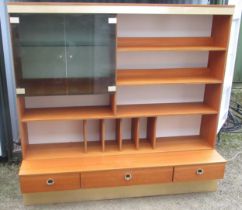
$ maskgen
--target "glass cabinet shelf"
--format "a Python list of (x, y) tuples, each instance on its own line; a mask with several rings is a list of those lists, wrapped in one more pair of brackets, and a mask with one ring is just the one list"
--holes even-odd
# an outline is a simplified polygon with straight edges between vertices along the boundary
[(14, 55), (15, 72), (17, 88), (25, 88), (25, 93), (30, 96), (41, 95), (93, 94), (108, 93), (108, 86), (115, 86), (115, 71), (116, 25), (108, 23), (108, 18), (116, 16), (112, 14), (18, 14), (13, 14), (10, 16), (19, 18), (19, 23), (15, 24), (11, 24)]

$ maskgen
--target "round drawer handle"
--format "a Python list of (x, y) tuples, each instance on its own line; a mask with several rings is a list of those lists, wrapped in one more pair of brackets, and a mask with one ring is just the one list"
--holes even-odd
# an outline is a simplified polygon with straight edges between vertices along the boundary
[(54, 179), (50, 178), (46, 181), (46, 184), (49, 186), (54, 185), (55, 182)]
[(128, 174), (125, 174), (124, 178), (126, 181), (130, 181), (132, 179), (132, 175), (130, 173), (126, 173)]
[(200, 168), (196, 170), (196, 174), (199, 175), (203, 175), (204, 174), (204, 170)]

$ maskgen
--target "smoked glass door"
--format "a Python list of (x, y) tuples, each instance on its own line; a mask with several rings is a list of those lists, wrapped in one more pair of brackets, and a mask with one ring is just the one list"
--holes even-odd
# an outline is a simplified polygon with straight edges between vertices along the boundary
[(109, 24), (109, 18), (114, 15), (100, 14), (43, 14), (16, 14), (11, 16), (15, 21), (11, 24), (13, 45), (16, 81), (17, 88), (25, 88), (25, 95), (33, 96), (38, 95), (94, 94), (108, 92), (108, 86), (115, 85), (115, 57), (116, 35), (116, 28), (115, 24)]

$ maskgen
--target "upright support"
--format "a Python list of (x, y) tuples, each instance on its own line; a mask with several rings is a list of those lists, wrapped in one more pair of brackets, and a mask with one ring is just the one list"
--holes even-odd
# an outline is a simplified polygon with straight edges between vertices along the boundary
[(29, 142), (28, 138), (27, 123), (23, 122), (22, 121), (23, 116), (25, 111), (25, 100), (24, 96), (18, 96), (17, 99), (17, 104), (19, 119), (19, 128), (20, 138), (22, 149), (23, 160), (26, 157), (27, 149)]
[(136, 149), (139, 149), (139, 118), (133, 118), (132, 121), (132, 139), (135, 144)]
[(110, 96), (110, 104), (113, 114), (116, 114), (117, 109), (116, 102), (116, 93), (112, 93)]
[(156, 131), (157, 121), (157, 117), (149, 117), (147, 120), (147, 138), (150, 142), (151, 144), (153, 149), (155, 149), (156, 145)]
[(104, 119), (101, 119), (99, 123), (100, 123), (100, 139), (102, 147), (102, 150), (104, 153), (105, 149), (105, 123)]
[(85, 120), (83, 120), (83, 138), (84, 148), (84, 152), (87, 152), (87, 121)]
[(118, 143), (118, 146), (119, 150), (122, 150), (122, 119), (116, 119), (116, 139)]

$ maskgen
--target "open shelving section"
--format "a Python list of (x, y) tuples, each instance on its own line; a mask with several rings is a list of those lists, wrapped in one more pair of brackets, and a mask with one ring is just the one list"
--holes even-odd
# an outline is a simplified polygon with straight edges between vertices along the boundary
[[(30, 106), (24, 95), (17, 95), (23, 161), (20, 169), (21, 189), (26, 197), (30, 193), (91, 188), (129, 186), (140, 184), (155, 184), (168, 182), (205, 181), (221, 179), (224, 173), (225, 160), (216, 151), (215, 146), (218, 121), (227, 54), (233, 7), (227, 6), (158, 5), (152, 6), (145, 4), (138, 5), (134, 4), (83, 4), (78, 3), (68, 4), (53, 3), (45, 4), (26, 4), (10, 3), (9, 8), (10, 15), (21, 13), (33, 14), (46, 13), (50, 14), (57, 13), (98, 14), (115, 14), (108, 21), (112, 24), (116, 24), (116, 37), (111, 37), (110, 41), (115, 39), (115, 50), (112, 55), (111, 66), (115, 65), (115, 86), (108, 86), (108, 98), (106, 105), (101, 104), (64, 106)], [(73, 121), (78, 124), (80, 138), (73, 142), (64, 142), (34, 143), (28, 138), (31, 131), (31, 124), (48, 122), (55, 123), (60, 121)], [(146, 93), (138, 90), (151, 86), (168, 88), (177, 86), (177, 90), (184, 87), (188, 88), (177, 93), (184, 98), (189, 87), (197, 87), (202, 89), (200, 98), (190, 96), (184, 101), (170, 97), (167, 102), (148, 101), (133, 103), (124, 103), (119, 97), (120, 89), (125, 88), (123, 98), (128, 94), (129, 88), (136, 88), (138, 93), (133, 95), (133, 99)], [(154, 21), (151, 27), (139, 26), (151, 23), (151, 15), (160, 16), (165, 19), (174, 15), (176, 19), (189, 14), (191, 18), (197, 15), (211, 25), (210, 31), (201, 36), (194, 34), (177, 34), (172, 30), (172, 25), (168, 22), (162, 30), (155, 29), (156, 34), (152, 37), (146, 29), (152, 30), (153, 25), (160, 23)], [(207, 57), (206, 65), (174, 65), (166, 67), (155, 67), (148, 58), (145, 66), (132, 61), (132, 55), (141, 56), (140, 59), (149, 54), (154, 57), (157, 52), (160, 56), (164, 53), (201, 53)], [(190, 134), (178, 132), (170, 125), (172, 129), (169, 135), (159, 132), (166, 125), (161, 121), (170, 117), (195, 117), (199, 123), (198, 129)], [(75, 84), (64, 78), (66, 86), (62, 92), (70, 87), (72, 91), (83, 94), (91, 86), (94, 94), (99, 93), (99, 84), (108, 84), (109, 78), (99, 78), (93, 80), (91, 84), (84, 78), (74, 80)], [(41, 87), (48, 92), (47, 88), (43, 84), (52, 86), (50, 78), (46, 84), (43, 78), (36, 82), (30, 79), (25, 81), (30, 93), (37, 93)], [(131, 18), (131, 26), (124, 27), (128, 32), (120, 32), (122, 28), (122, 21)], [(29, 184), (36, 180), (40, 180), (44, 183), (46, 179), (49, 186), (39, 185), (35, 188)], [(50, 177), (56, 177), (57, 187), (52, 189), (48, 182)], [(132, 15), (149, 16), (146, 21), (136, 20)], [(131, 56), (130, 61), (123, 65), (122, 55)], [(61, 182), (66, 180), (77, 185), (62, 185)], [(167, 28), (171, 30), (170, 37), (164, 32)], [(184, 120), (183, 127), (191, 125)], [(52, 91), (59, 93), (56, 85)], [(19, 64), (19, 59), (15, 63), (15, 69)], [(141, 29), (145, 31), (144, 35), (139, 33)], [(75, 5), (75, 10), (71, 10), (71, 5)], [(157, 95), (162, 99), (162, 95), (157, 91)], [(159, 57), (160, 63), (166, 62)], [(60, 80), (53, 79), (58, 85)], [(206, 20), (201, 17), (210, 16)], [(103, 87), (101, 93), (107, 90)], [(137, 32), (132, 36), (136, 28)]]

